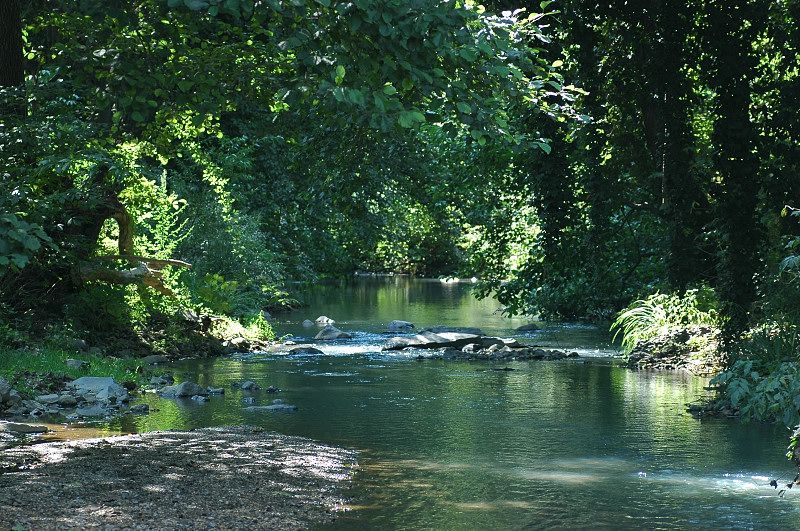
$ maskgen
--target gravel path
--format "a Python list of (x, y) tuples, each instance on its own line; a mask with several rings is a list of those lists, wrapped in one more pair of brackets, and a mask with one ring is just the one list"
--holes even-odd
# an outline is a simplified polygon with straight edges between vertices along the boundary
[(299, 529), (330, 522), (343, 502), (341, 491), (349, 479), (356, 456), (353, 451), (320, 444), (308, 439), (285, 436), (250, 427), (227, 427), (178, 432), (161, 432), (69, 442), (48, 443), (0, 451), (0, 530), (17, 526), (30, 530), (48, 529)]

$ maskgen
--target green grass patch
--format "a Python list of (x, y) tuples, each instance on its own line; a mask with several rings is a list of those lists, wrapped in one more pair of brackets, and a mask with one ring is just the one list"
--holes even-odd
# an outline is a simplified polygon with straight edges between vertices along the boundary
[[(25, 372), (39, 374), (50, 373), (78, 378), (82, 376), (95, 376), (112, 377), (118, 382), (133, 381), (140, 385), (144, 383), (144, 376), (136, 371), (141, 364), (139, 360), (111, 358), (90, 355), (62, 349), (43, 347), (35, 350), (23, 349), (14, 350), (0, 349), (0, 377), (13, 382), (14, 377)], [(66, 359), (74, 359), (88, 362), (88, 367), (80, 368), (67, 367)], [(31, 389), (17, 388), (22, 394), (30, 394)]]

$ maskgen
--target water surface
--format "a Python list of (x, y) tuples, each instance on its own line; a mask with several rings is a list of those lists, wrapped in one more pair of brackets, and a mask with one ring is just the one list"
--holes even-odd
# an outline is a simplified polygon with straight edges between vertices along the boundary
[[(404, 318), (422, 326), (439, 324), (483, 327), (487, 333), (508, 335), (527, 320), (503, 318), (495, 301), (472, 298), (467, 283), (452, 284), (396, 278), (376, 278), (317, 289), (308, 295), (309, 307), (277, 320), (276, 330), (301, 340), (317, 332), (302, 327), (301, 320), (323, 314), (336, 319), (338, 327), (357, 333), (354, 340), (321, 345), (324, 356), (251, 355), (179, 364), (172, 368), (176, 376), (227, 389), (225, 395), (204, 404), (147, 397), (154, 410), (150, 415), (116, 421), (106, 431), (142, 431), (244, 423), (359, 449), (359, 465), (350, 492), (352, 504), (336, 525), (341, 528), (434, 529), (613, 528), (796, 528), (800, 513), (800, 500), (792, 490), (782, 499), (767, 484), (770, 478), (792, 479), (794, 470), (783, 459), (785, 431), (775, 426), (719, 421), (698, 421), (685, 413), (685, 405), (703, 395), (707, 380), (677, 373), (629, 371), (605, 356), (614, 352), (604, 332), (587, 326), (541, 323), (544, 330), (522, 336), (523, 341), (574, 349), (592, 358), (554, 362), (515, 362), (503, 364), (516, 370), (499, 373), (480, 363), (415, 360), (413, 353), (382, 353), (379, 348), (387, 321)], [(243, 410), (246, 401), (268, 405), (276, 396), (300, 408), (295, 414), (249, 413)], [(283, 389), (277, 395), (233, 389), (230, 384), (247, 379)]]

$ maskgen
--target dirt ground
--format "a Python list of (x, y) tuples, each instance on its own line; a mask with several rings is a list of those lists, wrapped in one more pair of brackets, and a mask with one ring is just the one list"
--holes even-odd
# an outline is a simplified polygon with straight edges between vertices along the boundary
[(178, 432), (169, 431), (69, 442), (46, 443), (0, 451), (0, 529), (174, 529), (301, 529), (330, 522), (344, 502), (341, 492), (351, 477), (357, 455), (351, 450), (324, 445), (302, 438), (285, 436), (250, 427), (228, 427)]

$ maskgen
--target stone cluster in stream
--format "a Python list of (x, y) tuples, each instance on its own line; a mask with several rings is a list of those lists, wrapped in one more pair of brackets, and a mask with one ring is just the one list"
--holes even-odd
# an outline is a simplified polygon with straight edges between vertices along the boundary
[(110, 377), (94, 377), (86, 376), (71, 381), (67, 380), (58, 385), (58, 391), (37, 395), (31, 399), (24, 399), (6, 380), (0, 379), (0, 413), (14, 417), (25, 417), (59, 416), (71, 420), (76, 420), (80, 418), (96, 418), (112, 416), (123, 412), (140, 413), (147, 413), (147, 405), (129, 406), (130, 396), (128, 390)]
[(670, 331), (648, 340), (639, 342), (627, 358), (627, 364), (629, 368), (659, 370), (685, 370), (694, 374), (705, 376), (713, 374), (720, 367), (720, 361), (718, 353), (719, 333), (717, 329), (707, 326), (688, 326), (681, 329)]
[(433, 350), (430, 354), (419, 354), (416, 359), (433, 359), (479, 361), (510, 361), (514, 360), (521, 361), (537, 360), (548, 361), (579, 357), (578, 353), (531, 347), (521, 347), (515, 348), (504, 346), (493, 345), (487, 348), (475, 349), (475, 344), (470, 344), (461, 349), (450, 347)]
[(535, 360), (554, 360), (578, 357), (578, 353), (525, 345), (512, 338), (505, 338), (486, 336), (478, 329), (442, 327), (423, 330), (417, 334), (391, 337), (383, 346), (383, 350), (421, 351), (417, 359), (474, 360), (478, 361)]

